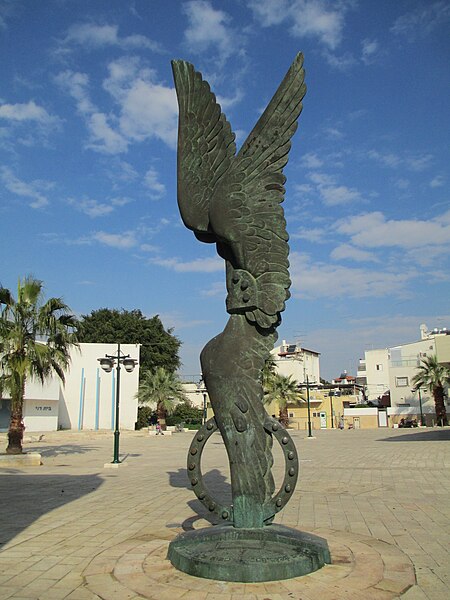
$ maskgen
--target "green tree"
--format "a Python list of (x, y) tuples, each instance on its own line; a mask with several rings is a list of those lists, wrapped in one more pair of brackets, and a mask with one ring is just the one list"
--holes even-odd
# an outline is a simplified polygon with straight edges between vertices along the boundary
[(181, 382), (175, 373), (168, 371), (162, 367), (156, 367), (155, 369), (145, 372), (138, 389), (136, 396), (138, 400), (139, 404), (149, 404), (155, 406), (159, 422), (164, 430), (166, 426), (165, 420), (167, 415), (173, 412), (178, 402), (183, 402), (188, 400), (182, 386)]
[(122, 343), (141, 344), (140, 355), (140, 371), (142, 379), (146, 371), (161, 367), (171, 372), (176, 371), (180, 365), (179, 351), (181, 344), (180, 340), (172, 333), (172, 329), (165, 330), (163, 325), (158, 315), (147, 319), (138, 308), (132, 311), (102, 308), (93, 311), (88, 315), (82, 315), (78, 336), (80, 342), (95, 343)]
[(28, 378), (35, 378), (43, 383), (55, 373), (64, 382), (64, 373), (70, 363), (70, 348), (77, 343), (76, 334), (77, 320), (70, 312), (69, 307), (59, 298), (51, 298), (44, 302), (43, 293), (43, 282), (27, 275), (22, 282), (19, 278), (16, 300), (8, 289), (0, 286), (0, 386), (3, 390), (8, 391), (11, 398), (11, 413), (6, 452), (10, 454), (22, 454), (23, 426), (23, 408), (26, 382)]
[(445, 394), (444, 386), (450, 384), (450, 368), (438, 362), (436, 354), (428, 357), (422, 358), (417, 374), (413, 377), (412, 382), (416, 388), (425, 387), (432, 393), (434, 399), (437, 422), (440, 426), (448, 425), (448, 421), (446, 411), (444, 398)]
[(175, 408), (173, 412), (167, 419), (167, 425), (175, 425), (180, 423), (184, 423), (187, 425), (202, 425), (203, 410), (194, 406), (189, 401), (185, 401), (178, 404)]
[(293, 380), (291, 375), (287, 376), (276, 373), (271, 376), (266, 385), (264, 397), (264, 403), (269, 404), (274, 401), (279, 405), (279, 414), (280, 422), (285, 426), (287, 426), (289, 421), (288, 416), (288, 404), (298, 404), (299, 397), (298, 384), (296, 380)]

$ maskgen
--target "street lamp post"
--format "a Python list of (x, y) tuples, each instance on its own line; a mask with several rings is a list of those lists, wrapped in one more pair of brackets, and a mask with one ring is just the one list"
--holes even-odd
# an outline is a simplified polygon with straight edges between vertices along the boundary
[(207, 420), (207, 396), (206, 391), (203, 391), (203, 424), (205, 424)]
[(120, 464), (119, 455), (119, 440), (120, 436), (119, 423), (120, 391), (120, 381), (121, 363), (127, 372), (131, 373), (134, 369), (137, 363), (138, 362), (129, 355), (121, 355), (120, 344), (119, 342), (117, 345), (117, 355), (111, 355), (105, 354), (105, 357), (97, 359), (100, 363), (101, 368), (107, 373), (111, 372), (113, 367), (116, 366), (117, 375), (116, 388), (115, 417), (114, 444), (114, 451), (112, 464)]
[(331, 428), (334, 428), (334, 420), (333, 401), (333, 390), (330, 390), (330, 395), (329, 393), (330, 398), (331, 416)]
[(310, 401), (309, 382), (309, 378), (307, 374), (306, 378), (307, 396), (307, 402), (308, 422), (308, 436), (309, 438), (313, 437), (312, 434), (311, 422), (310, 411)]
[(421, 388), (419, 387), (412, 389), (413, 394), (416, 390), (418, 392), (420, 411), (420, 418), (421, 426), (425, 425), (424, 424), (424, 419), (422, 405)]
[(202, 423), (205, 424), (207, 420), (207, 391), (203, 377), (203, 375), (202, 374), (200, 380), (197, 385), (198, 391), (202, 392), (203, 398), (203, 408)]

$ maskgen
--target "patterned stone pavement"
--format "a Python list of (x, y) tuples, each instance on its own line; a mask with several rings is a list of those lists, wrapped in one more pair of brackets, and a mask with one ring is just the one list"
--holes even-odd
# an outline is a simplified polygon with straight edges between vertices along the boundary
[[(450, 428), (445, 429), (318, 431), (315, 439), (306, 439), (304, 432), (292, 432), (299, 453), (301, 468), (299, 483), (291, 501), (277, 517), (277, 522), (325, 537), (328, 541), (333, 563), (310, 575), (275, 583), (244, 584), (214, 581), (193, 577), (175, 570), (165, 558), (169, 541), (182, 531), (211, 525), (203, 508), (189, 489), (184, 461), (193, 433), (181, 433), (171, 436), (149, 436), (144, 432), (122, 432), (120, 447), (125, 466), (108, 470), (102, 466), (112, 459), (113, 441), (111, 432), (56, 432), (46, 434), (41, 442), (30, 440), (25, 449), (42, 453), (43, 467), (0, 468), (0, 599), (28, 599), (115, 600), (130, 599), (261, 600), (366, 599), (439, 600), (449, 598)], [(229, 497), (229, 473), (221, 438), (215, 433), (206, 447), (202, 467), (207, 487), (216, 495)], [(280, 485), (284, 468), (278, 449), (275, 453), (275, 476)], [(4, 443), (5, 435), (0, 435), (0, 448)]]

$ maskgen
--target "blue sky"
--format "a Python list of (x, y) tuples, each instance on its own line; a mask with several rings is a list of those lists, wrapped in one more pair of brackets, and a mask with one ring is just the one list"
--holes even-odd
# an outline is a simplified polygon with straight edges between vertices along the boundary
[(148, 317), (157, 313), (182, 341), (183, 374), (199, 374), (198, 355), (205, 342), (221, 331), (226, 321), (224, 269), (212, 246), (199, 243), (181, 223), (176, 202), (176, 149), (177, 107), (169, 60), (180, 57), (193, 63), (210, 83), (241, 144), (264, 109), (298, 51), (304, 51), (308, 92), (285, 172), (287, 179), (284, 207), (290, 236), (292, 291), (278, 337), (321, 352), (321, 375), (331, 379), (345, 369), (353, 373), (364, 350), (415, 341), (422, 321), (430, 327), (450, 326), (449, 291), (450, 204), (449, 117), (450, 2), (442, 0), (337, 0), (193, 0), (189, 1), (53, 0), (0, 0), (0, 187), (1, 285), (14, 289), (19, 276), (31, 273), (45, 282), (47, 295), (61, 295), (78, 315), (103, 307), (141, 309)]

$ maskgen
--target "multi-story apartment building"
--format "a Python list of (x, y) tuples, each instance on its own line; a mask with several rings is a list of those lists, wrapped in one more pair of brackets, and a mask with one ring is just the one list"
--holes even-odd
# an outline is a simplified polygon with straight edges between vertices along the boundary
[(309, 350), (296, 344), (288, 344), (284, 339), (281, 345), (274, 348), (271, 352), (272, 357), (275, 363), (277, 370), (281, 375), (290, 376), (299, 383), (305, 383), (308, 376), (309, 383), (320, 384), (320, 368), (319, 361), (320, 353), (313, 350)]
[(358, 382), (366, 386), (366, 393), (369, 400), (376, 400), (389, 390), (391, 407), (387, 410), (393, 423), (404, 417), (421, 419), (431, 426), (435, 421), (435, 411), (434, 400), (429, 390), (423, 388), (419, 390), (415, 389), (412, 381), (423, 358), (433, 355), (437, 356), (438, 362), (450, 365), (450, 331), (445, 328), (429, 330), (423, 323), (420, 327), (420, 340), (388, 348), (365, 351), (365, 359), (361, 360), (358, 369)]

